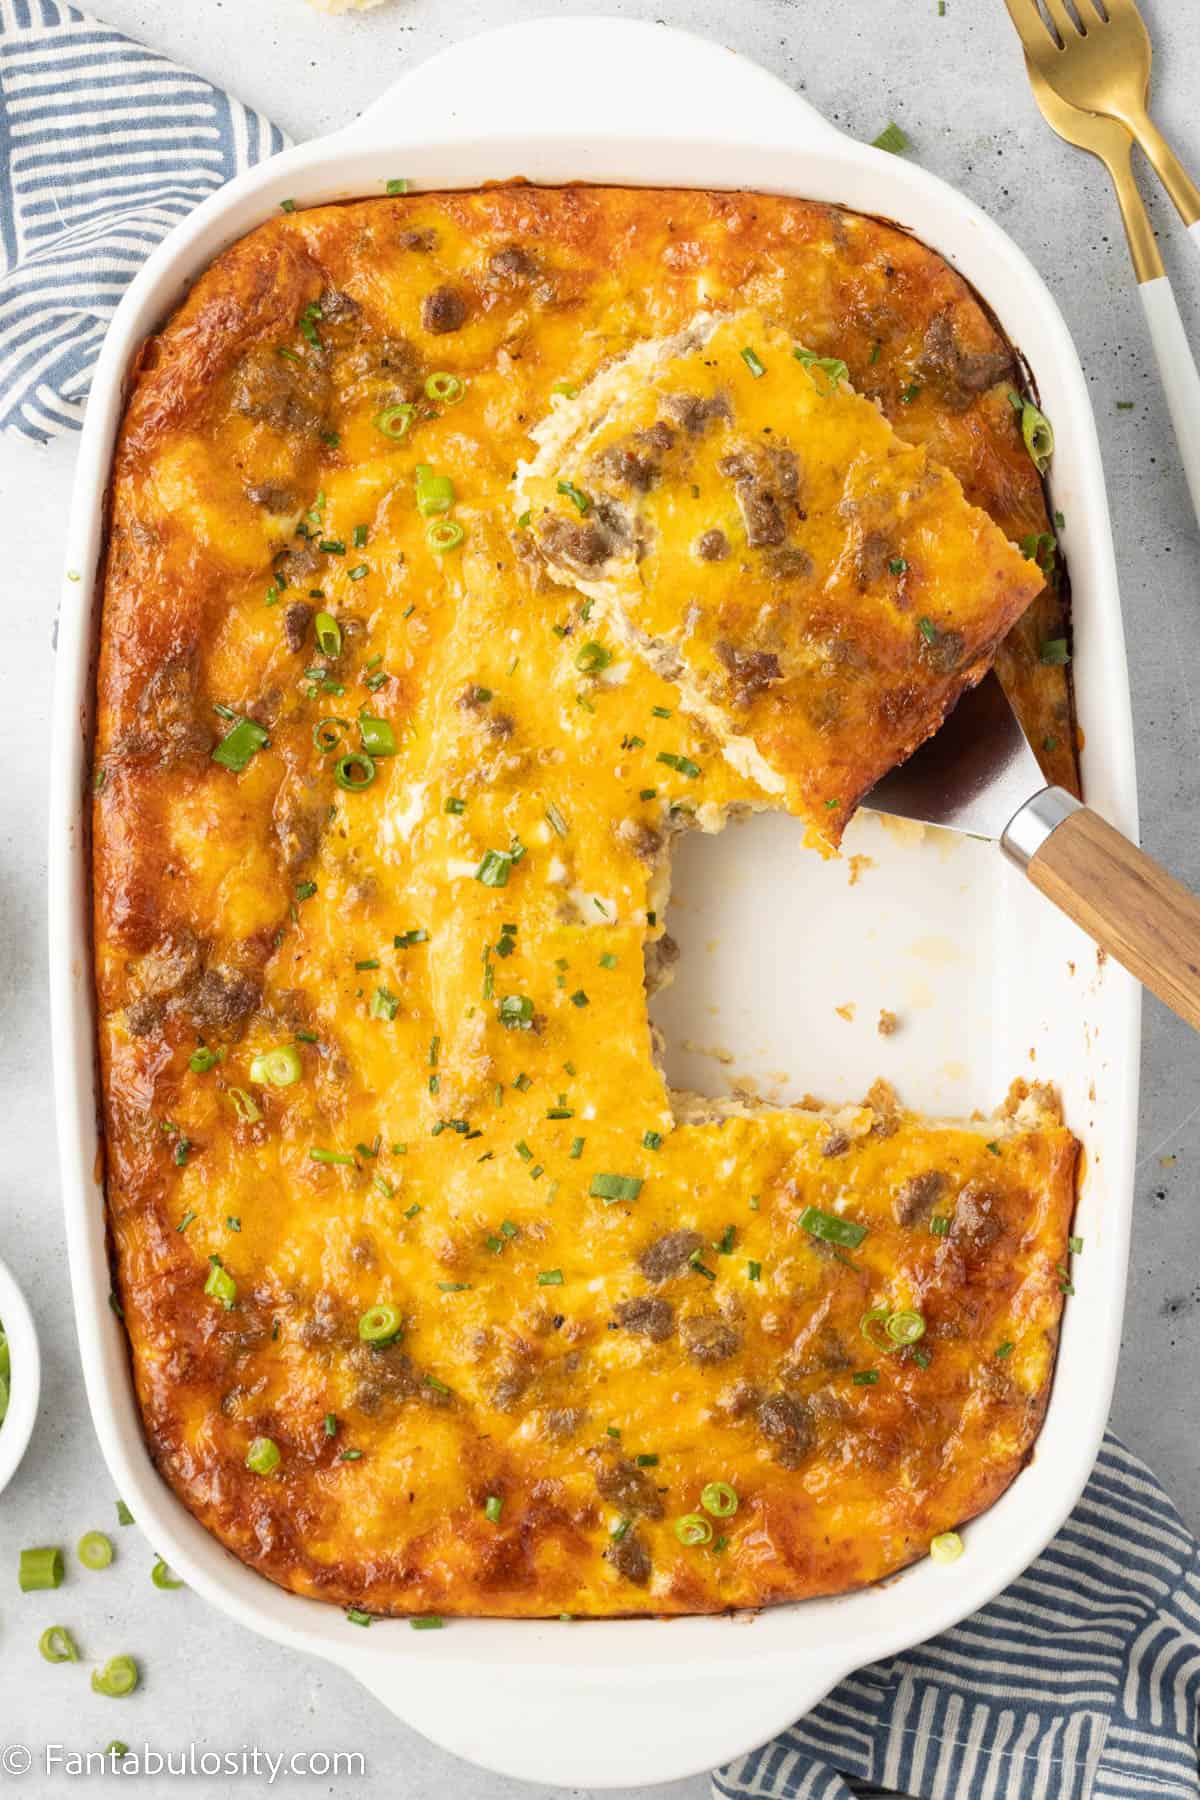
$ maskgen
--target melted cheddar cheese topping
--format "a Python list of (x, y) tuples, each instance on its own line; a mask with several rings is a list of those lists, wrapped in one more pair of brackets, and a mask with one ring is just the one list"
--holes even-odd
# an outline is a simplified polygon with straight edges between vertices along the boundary
[[(96, 703), (95, 958), (114, 1272), (150, 1449), (165, 1478), (229, 1549), (286, 1587), (374, 1613), (593, 1614), (695, 1612), (836, 1592), (892, 1572), (996, 1497), (1030, 1454), (1051, 1375), (1077, 1147), (1045, 1092), (1015, 1092), (995, 1121), (923, 1122), (881, 1087), (859, 1105), (746, 1113), (669, 1094), (654, 1056), (645, 998), (671, 961), (663, 917), (670, 836), (770, 800), (681, 705), (679, 688), (628, 651), (580, 594), (551, 581), (510, 498), (534, 423), (614, 356), (739, 296), (822, 353), (840, 354), (888, 412), (926, 370), (904, 420), (1014, 537), (1045, 522), (1005, 392), (1011, 357), (971, 293), (934, 255), (889, 227), (827, 208), (753, 196), (517, 188), (320, 208), (276, 219), (224, 253), (141, 358), (116, 457)], [(1038, 672), (1024, 703), (1069, 733), (1069, 713)]]

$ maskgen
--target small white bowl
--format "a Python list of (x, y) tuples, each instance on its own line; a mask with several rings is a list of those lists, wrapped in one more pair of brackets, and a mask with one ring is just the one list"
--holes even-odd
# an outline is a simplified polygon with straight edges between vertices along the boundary
[(10, 1353), (10, 1395), (7, 1413), (0, 1427), (0, 1493), (4, 1490), (19, 1466), (32, 1434), (40, 1396), (40, 1353), (32, 1314), (22, 1292), (6, 1265), (0, 1260), (0, 1322), (8, 1341)]

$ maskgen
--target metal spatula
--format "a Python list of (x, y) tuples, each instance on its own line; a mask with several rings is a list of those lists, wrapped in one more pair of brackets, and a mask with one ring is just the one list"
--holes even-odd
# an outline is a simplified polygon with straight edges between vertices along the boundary
[(1200, 1029), (1200, 901), (1103, 819), (1059, 787), (1046, 785), (1037, 761), (994, 674), (964, 695), (943, 727), (916, 754), (877, 784), (863, 804), (876, 810), (994, 840), (1048, 898), (1194, 1028)]

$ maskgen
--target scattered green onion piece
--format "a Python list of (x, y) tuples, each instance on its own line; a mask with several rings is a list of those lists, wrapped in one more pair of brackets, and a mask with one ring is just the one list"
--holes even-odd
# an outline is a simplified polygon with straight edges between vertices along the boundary
[(301, 1079), (303, 1071), (299, 1053), (290, 1045), (276, 1048), (256, 1055), (251, 1062), (250, 1079), (257, 1083), (280, 1087), (291, 1086)]
[(684, 1546), (691, 1547), (707, 1544), (711, 1541), (713, 1534), (711, 1523), (700, 1514), (692, 1513), (678, 1518), (674, 1523), (674, 1531), (677, 1538)]
[(1070, 662), (1070, 657), (1067, 638), (1047, 639), (1040, 644), (1040, 661), (1047, 665), (1064, 666)]
[(457, 521), (442, 519), (430, 523), (426, 531), (426, 541), (430, 549), (437, 554), (444, 554), (458, 547), (464, 541), (465, 535), (464, 528)]
[(761, 1277), (762, 1266), (761, 1261), (750, 1259), (747, 1263), (747, 1276), (750, 1281), (755, 1282), (759, 1281)]
[(376, 776), (376, 768), (373, 758), (364, 750), (347, 752), (334, 764), (334, 777), (339, 786), (347, 791), (356, 792), (364, 790), (372, 784)]
[(714, 1517), (724, 1519), (732, 1516), (738, 1511), (739, 1505), (738, 1495), (731, 1485), (722, 1481), (707, 1483), (701, 1492), (700, 1503), (704, 1510)]
[(581, 646), (574, 659), (575, 666), (581, 673), (596, 673), (608, 667), (613, 660), (611, 651), (597, 641), (591, 640)]
[(873, 1369), (856, 1371), (852, 1378), (854, 1385), (865, 1386), (877, 1385), (879, 1378), (878, 1371)]
[(232, 1309), (237, 1297), (236, 1283), (215, 1254), (210, 1259), (210, 1268), (203, 1290), (205, 1294), (218, 1300), (227, 1311)]
[(1021, 430), (1026, 449), (1039, 474), (1046, 472), (1055, 447), (1054, 431), (1048, 419), (1030, 400), (1023, 403), (1021, 414)]
[(905, 1347), (916, 1343), (924, 1336), (926, 1329), (925, 1319), (920, 1313), (913, 1310), (899, 1310), (888, 1316), (885, 1327), (888, 1336), (896, 1346)]
[(208, 1072), (223, 1059), (224, 1053), (223, 1049), (212, 1049), (202, 1045), (189, 1057), (189, 1067), (192, 1072), (199, 1074)]
[(369, 1627), (372, 1622), (372, 1615), (360, 1609), (350, 1608), (346, 1611), (345, 1616), (349, 1622), (362, 1627)]
[(894, 154), (900, 154), (909, 147), (909, 140), (906, 133), (892, 120), (887, 125), (872, 142), (872, 147)]
[(392, 178), (387, 181), (385, 190), (388, 195), (401, 195), (409, 192), (411, 184), (408, 178)]
[(137, 1666), (132, 1657), (120, 1655), (110, 1659), (99, 1669), (93, 1670), (91, 1677), (92, 1692), (110, 1697), (126, 1697), (138, 1686), (139, 1675)]
[(643, 1183), (641, 1178), (613, 1173), (597, 1173), (590, 1179), (589, 1196), (601, 1198), (610, 1203), (620, 1201), (635, 1201), (638, 1197)]
[(963, 1539), (953, 1530), (936, 1535), (930, 1543), (929, 1552), (932, 1561), (942, 1564), (947, 1564), (957, 1561), (963, 1553), (964, 1549)]
[(670, 767), (689, 778), (698, 778), (701, 773), (700, 767), (692, 760), (686, 757), (667, 752), (659, 752), (656, 757), (657, 761)]
[(385, 436), (395, 441), (403, 439), (411, 428), (416, 416), (416, 407), (408, 402), (386, 408), (376, 416), (374, 422), (377, 429)]
[(135, 1523), (133, 1514), (123, 1500), (119, 1499), (115, 1502), (119, 1526), (127, 1526)]
[(503, 1507), (503, 1499), (499, 1496), (491, 1495), (486, 1498), (484, 1509), (485, 1517), (492, 1523), (500, 1523)]
[(800, 1225), (813, 1236), (830, 1243), (853, 1249), (858, 1247), (868, 1234), (868, 1227), (825, 1211), (810, 1206), (801, 1214)]
[(442, 1629), (444, 1622), (441, 1616), (435, 1615), (425, 1615), (410, 1618), (410, 1627), (415, 1630), (427, 1630)]
[(260, 1122), (262, 1116), (259, 1108), (247, 1091), (238, 1086), (230, 1086), (227, 1091), (231, 1103), (239, 1118), (244, 1122), (252, 1124)]
[(98, 1571), (106, 1568), (113, 1562), (114, 1550), (112, 1542), (104, 1533), (97, 1531), (89, 1531), (79, 1541), (77, 1547), (77, 1555), (80, 1562), (88, 1569)]
[(422, 463), (416, 465), (415, 473), (416, 503), (418, 511), (425, 517), (431, 517), (448, 512), (455, 502), (455, 487), (450, 477), (435, 472), (430, 464)]
[(378, 1303), (361, 1316), (358, 1325), (358, 1334), (361, 1341), (381, 1347), (392, 1344), (401, 1333), (403, 1327), (402, 1314), (394, 1304)]
[(246, 1453), (245, 1466), (254, 1472), (263, 1475), (271, 1474), (281, 1463), (281, 1454), (277, 1445), (270, 1437), (260, 1436), (253, 1439)]
[(312, 739), (314, 746), (323, 753), (328, 753), (334, 750), (341, 740), (343, 732), (349, 729), (349, 720), (334, 716), (329, 716), (318, 721), (313, 728)]
[(151, 1573), (151, 1579), (156, 1588), (166, 1591), (176, 1590), (185, 1587), (185, 1582), (173, 1573), (169, 1566), (163, 1559), (159, 1558), (153, 1566)]
[(372, 757), (394, 755), (396, 751), (396, 743), (393, 728), (389, 721), (382, 719), (360, 714), (358, 721), (361, 735), (362, 749)]
[(78, 1648), (68, 1628), (60, 1625), (51, 1625), (42, 1632), (38, 1644), (39, 1652), (46, 1661), (53, 1664), (79, 1661)]
[(465, 393), (465, 384), (456, 374), (443, 371), (435, 371), (426, 378), (424, 389), (427, 398), (446, 405), (452, 405), (461, 401)]
[(514, 860), (510, 852), (487, 850), (474, 876), (484, 886), (498, 888), (507, 885), (508, 877)]
[(309, 1151), (309, 1157), (312, 1161), (326, 1165), (353, 1166), (356, 1158), (350, 1153), (335, 1151), (322, 1148), (312, 1147)]
[(319, 611), (314, 618), (314, 633), (321, 653), (332, 660), (340, 656), (342, 648), (342, 635), (339, 623), (329, 612)]
[(232, 771), (239, 773), (245, 770), (254, 754), (269, 744), (269, 734), (254, 720), (244, 717), (238, 719), (227, 734), (211, 753), (211, 760)]
[(57, 1588), (63, 1580), (63, 1560), (61, 1551), (56, 1547), (40, 1547), (21, 1550), (19, 1562), (19, 1585), (22, 1592), (36, 1591)]
[(561, 1269), (538, 1271), (537, 1284), (543, 1286), (554, 1286), (563, 1285), (564, 1277)]
[(766, 373), (765, 366), (752, 347), (747, 346), (742, 349), (740, 353), (742, 359), (755, 379), (761, 378)]

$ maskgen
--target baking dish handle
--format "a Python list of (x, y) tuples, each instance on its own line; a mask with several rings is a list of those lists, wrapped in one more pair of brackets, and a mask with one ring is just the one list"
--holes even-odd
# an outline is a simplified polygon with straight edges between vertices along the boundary
[[(846, 1671), (829, 1659), (798, 1654), (768, 1665), (748, 1656), (745, 1670), (696, 1662), (685, 1671), (648, 1668), (644, 1679), (614, 1683), (600, 1666), (495, 1666), (468, 1675), (460, 1665), (439, 1668), (437, 1656), (417, 1669), (408, 1658), (391, 1662), (376, 1657), (351, 1665), (353, 1674), (398, 1718), (441, 1747), (473, 1763), (514, 1778), (569, 1788), (628, 1788), (709, 1770), (767, 1741), (815, 1705)], [(583, 1623), (559, 1628), (587, 1633)], [(670, 1624), (647, 1627), (669, 1632)]]
[(522, 136), (555, 139), (624, 137), (745, 141), (748, 127), (758, 144), (816, 148), (846, 141), (842, 135), (782, 81), (723, 46), (677, 29), (610, 17), (531, 20), (466, 38), (405, 73), (338, 136), (358, 148), (388, 149), (399, 138), (408, 143), (425, 128), (437, 139)]

